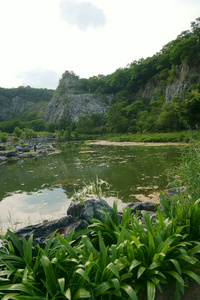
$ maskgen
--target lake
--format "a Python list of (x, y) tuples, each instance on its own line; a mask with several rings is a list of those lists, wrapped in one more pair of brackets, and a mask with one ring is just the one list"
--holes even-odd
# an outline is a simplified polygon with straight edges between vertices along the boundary
[(90, 183), (95, 182), (97, 177), (109, 184), (109, 188), (105, 186), (103, 190), (103, 194), (110, 204), (117, 199), (122, 208), (127, 203), (140, 200), (147, 200), (156, 201), (160, 192), (167, 187), (167, 170), (178, 163), (182, 150), (182, 146), (117, 146), (109, 145), (105, 146), (81, 144), (82, 143), (67, 143), (59, 147), (63, 153), (38, 159), (36, 158), (30, 160), (14, 162), (0, 166), (0, 213), (1, 227), (6, 228), (10, 226), (13, 230), (27, 224), (40, 222), (46, 219), (50, 220), (64, 216), (74, 194)]

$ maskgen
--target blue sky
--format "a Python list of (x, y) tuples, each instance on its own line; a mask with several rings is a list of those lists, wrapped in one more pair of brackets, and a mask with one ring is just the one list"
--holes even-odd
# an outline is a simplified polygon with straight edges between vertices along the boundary
[(82, 78), (88, 78), (95, 75), (102, 74), (106, 75), (112, 73), (118, 68), (122, 68), (133, 61), (150, 56), (161, 50), (162, 47), (183, 31), (189, 29), (191, 22), (200, 16), (200, 0), (194, 0), (120, 0), (16, 0), (0, 0), (0, 34), (1, 38), (0, 57), (0, 86), (9, 88), (29, 85), (33, 87), (56, 88), (61, 77), (65, 70), (73, 71)]

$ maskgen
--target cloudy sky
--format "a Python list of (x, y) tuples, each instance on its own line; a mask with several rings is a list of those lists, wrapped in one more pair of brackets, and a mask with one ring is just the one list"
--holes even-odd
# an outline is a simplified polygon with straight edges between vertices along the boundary
[(106, 75), (112, 73), (118, 68), (122, 68), (133, 61), (150, 56), (161, 50), (163, 46), (175, 38), (183, 31), (189, 29), (191, 22), (200, 16), (200, 0), (194, 0), (0, 0), (0, 87), (12, 88), (20, 85), (47, 88), (56, 88), (61, 77), (65, 70), (73, 71), (82, 78), (88, 78), (95, 75), (102, 74)]

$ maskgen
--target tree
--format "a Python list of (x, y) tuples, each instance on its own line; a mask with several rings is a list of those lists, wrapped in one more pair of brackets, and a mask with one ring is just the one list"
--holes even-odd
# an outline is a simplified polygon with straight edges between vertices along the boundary
[(37, 120), (32, 120), (30, 123), (30, 125), (31, 129), (32, 129), (37, 132), (42, 131), (46, 130), (45, 129), (45, 121), (42, 119), (35, 119)]
[(81, 115), (78, 120), (77, 124), (76, 124), (78, 132), (81, 133), (85, 134), (90, 133), (92, 133), (93, 126), (92, 128), (92, 123), (91, 119), (87, 116), (85, 115)]
[(14, 135), (18, 137), (20, 137), (21, 136), (23, 131), (18, 127), (15, 127), (14, 131)]
[(118, 133), (122, 133), (127, 131), (129, 123), (127, 117), (126, 117), (121, 103), (116, 103), (109, 108), (108, 114), (106, 118), (107, 122), (106, 123), (106, 128), (109, 130), (107, 131)]

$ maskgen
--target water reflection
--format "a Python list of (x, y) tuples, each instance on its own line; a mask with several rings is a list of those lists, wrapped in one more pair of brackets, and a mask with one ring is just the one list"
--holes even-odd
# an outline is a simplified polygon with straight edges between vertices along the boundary
[(93, 145), (80, 149), (80, 145), (72, 144), (66, 144), (62, 149), (63, 153), (59, 155), (47, 157), (43, 159), (34, 160), (30, 160), (0, 166), (0, 206), (1, 218), (5, 224), (9, 210), (14, 219), (19, 218), (23, 220), (29, 216), (33, 220), (37, 222), (45, 219), (49, 219), (56, 214), (60, 216), (65, 214), (71, 198), (75, 191), (81, 189), (84, 185), (96, 180), (96, 176), (110, 184), (110, 190), (104, 190), (105, 197), (119, 198), (125, 203), (146, 197), (153, 195), (166, 187), (167, 182), (166, 171), (173, 163), (177, 162), (181, 152), (180, 147), (158, 147), (128, 146), (124, 147), (114, 146), (103, 146)]

